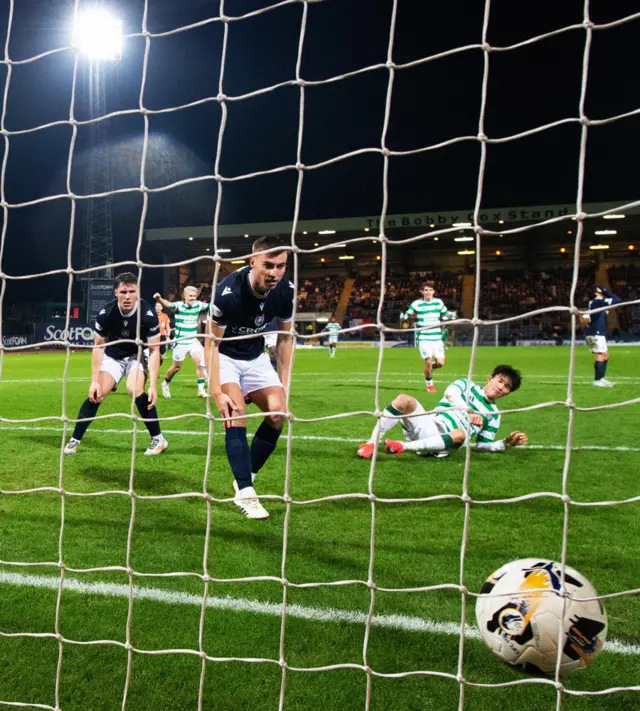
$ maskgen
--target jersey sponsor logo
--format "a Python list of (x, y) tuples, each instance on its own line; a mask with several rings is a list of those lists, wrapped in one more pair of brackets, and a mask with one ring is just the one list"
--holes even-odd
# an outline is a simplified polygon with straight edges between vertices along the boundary
[(229, 287), (225, 287), (223, 290), (222, 295), (223, 296), (227, 295), (232, 293), (232, 291)]
[(254, 328), (242, 326), (238, 326), (236, 327), (232, 327), (232, 333), (242, 335), (260, 333), (262, 333), (267, 326), (263, 326), (258, 328)]

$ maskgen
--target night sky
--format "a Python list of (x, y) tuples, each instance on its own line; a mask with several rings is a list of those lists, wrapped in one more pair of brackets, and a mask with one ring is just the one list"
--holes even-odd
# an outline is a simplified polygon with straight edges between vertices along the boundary
[[(491, 138), (511, 135), (559, 119), (577, 116), (586, 32), (580, 28), (517, 50), (491, 53), (485, 131)], [(393, 150), (412, 150), (460, 136), (477, 134), (484, 55), (477, 48), (396, 72), (387, 144)], [(574, 123), (509, 143), (489, 146), (483, 203), (487, 207), (568, 202), (575, 201), (580, 127)], [(384, 68), (328, 85), (306, 88), (302, 160), (307, 166), (356, 149), (380, 146), (389, 71)], [(392, 0), (327, 0), (309, 5), (301, 74), (306, 80), (320, 80), (386, 61)], [(220, 171), (230, 177), (296, 162), (299, 88), (286, 87), (242, 101), (229, 103)], [(303, 4), (295, 3), (249, 19), (230, 23), (224, 82), (225, 95), (236, 96), (294, 78)], [(389, 176), (389, 213), (472, 208), (475, 201), (480, 145), (470, 141), (417, 155), (392, 158)], [(152, 40), (144, 98), (146, 109), (161, 109), (217, 95), (223, 33), (221, 22), (192, 30)], [(221, 114), (220, 105), (212, 102), (185, 110), (152, 116), (146, 183), (151, 187), (213, 172)], [(476, 0), (451, 3), (399, 0), (393, 57), (398, 64), (481, 41), (484, 3)], [(595, 120), (638, 109), (639, 19), (616, 28), (594, 32), (585, 114)], [(379, 214), (382, 202), (382, 156), (368, 153), (304, 174), (301, 219)], [(13, 276), (66, 266), (70, 201), (64, 199), (10, 211), (2, 269)], [(5, 128), (14, 131), (69, 118), (73, 57), (69, 50), (13, 69), (8, 96)], [(64, 192), (71, 127), (61, 126), (9, 138), (10, 149), (4, 188), (7, 202), (15, 203)], [(640, 115), (589, 130), (585, 201), (637, 200)], [(502, 47), (583, 20), (583, 3), (573, 0), (528, 2), (492, 1), (488, 35), (489, 44)], [(221, 223), (292, 219), (297, 176), (295, 170), (224, 185)], [(18, 0), (8, 50), (16, 61), (69, 44), (72, 1)], [(211, 181), (151, 196), (146, 228), (213, 223), (216, 188)], [(138, 186), (144, 121), (140, 115), (113, 117), (108, 124), (115, 188)], [(122, 60), (106, 75), (108, 112), (138, 107), (145, 40), (135, 37), (126, 42)], [(148, 30), (160, 32), (216, 16), (220, 3), (202, 0), (148, 0)], [(139, 193), (113, 198), (115, 260), (134, 259), (142, 202)], [(80, 127), (72, 167), (72, 190), (83, 194), (85, 169), (90, 158), (89, 127)], [(591, 20), (598, 25), (640, 10), (640, 3), (596, 1), (591, 3)], [(7, 301), (56, 292), (65, 279), (45, 279), (8, 286)], [(122, 0), (109, 6), (124, 19), (126, 34), (141, 30), (143, 2)], [(225, 13), (234, 16), (273, 4), (265, 0), (226, 0)], [(75, 113), (78, 120), (90, 117), (85, 71), (78, 78)], [(82, 205), (75, 225), (78, 268), (85, 226)], [(5, 43), (8, 9), (0, 10), (0, 39)], [(3, 64), (0, 85), (4, 88), (8, 72)]]

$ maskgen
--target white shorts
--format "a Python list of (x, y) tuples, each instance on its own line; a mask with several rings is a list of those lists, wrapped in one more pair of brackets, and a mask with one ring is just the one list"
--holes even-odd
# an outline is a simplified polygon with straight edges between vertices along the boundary
[(401, 420), (405, 439), (409, 441), (414, 441), (441, 434), (436, 421), (434, 414), (427, 414), (422, 405), (418, 403), (412, 417)]
[(100, 368), (100, 372), (108, 372), (114, 379), (117, 385), (122, 378), (134, 370), (141, 369), (146, 375), (147, 369), (146, 359), (141, 362), (134, 356), (126, 357), (120, 360), (115, 359), (105, 355)]
[(330, 336), (328, 339), (328, 344), (330, 345), (334, 345), (338, 343), (338, 338), (335, 336)]
[(240, 386), (243, 395), (268, 387), (277, 386), (282, 388), (282, 384), (267, 355), (263, 352), (258, 358), (251, 360), (244, 360), (234, 359), (221, 353), (219, 354), (220, 366), (220, 384), (235, 383)]
[(423, 341), (418, 341), (418, 348), (422, 359), (433, 358), (440, 360), (444, 360), (445, 358), (444, 344), (442, 340), (432, 341), (421, 340)]
[(587, 336), (586, 341), (587, 345), (592, 353), (596, 354), (601, 353), (607, 353), (608, 351), (606, 337), (599, 335), (593, 335), (591, 336)]
[(269, 332), (264, 334), (265, 347), (270, 348), (275, 347), (277, 342), (278, 334), (277, 332)]
[(205, 352), (201, 343), (197, 340), (190, 343), (186, 343), (178, 342), (174, 344), (172, 354), (173, 362), (181, 362), (185, 360), (187, 356), (190, 356), (197, 360), (199, 366), (205, 367)]

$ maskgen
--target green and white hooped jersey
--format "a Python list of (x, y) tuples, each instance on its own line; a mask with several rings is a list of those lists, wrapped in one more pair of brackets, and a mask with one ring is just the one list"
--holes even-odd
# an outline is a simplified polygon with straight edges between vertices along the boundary
[[(500, 426), (501, 415), (494, 402), (486, 398), (482, 389), (472, 381), (465, 378), (460, 378), (447, 387), (447, 392), (451, 388), (459, 389), (459, 396), (472, 411), (479, 414), (484, 418), (482, 427), (471, 425), (471, 435), (477, 437), (477, 442), (493, 442)], [(445, 396), (438, 404), (436, 417), (447, 433), (455, 429), (461, 429), (466, 431), (468, 424), (468, 413), (461, 410), (451, 409), (454, 407), (446, 397), (446, 390)], [(467, 397), (467, 383), (469, 383), (469, 391)]]
[(198, 322), (200, 314), (209, 310), (209, 304), (199, 301), (195, 301), (190, 307), (183, 301), (178, 301), (173, 303), (172, 308), (175, 314), (175, 330), (174, 337), (177, 339), (185, 339), (180, 341), (175, 345), (192, 345), (196, 338), (198, 331)]
[(331, 340), (338, 340), (338, 335), (337, 331), (341, 330), (341, 326), (336, 322), (329, 322), (323, 330), (328, 332)]
[(416, 331), (416, 342), (425, 341), (430, 341), (430, 342), (442, 340), (442, 329), (440, 328), (441, 318), (449, 313), (442, 300), (435, 298), (430, 301), (426, 301), (423, 299), (414, 300), (402, 317), (407, 318), (412, 315), (416, 316), (416, 328), (428, 328), (430, 330)]

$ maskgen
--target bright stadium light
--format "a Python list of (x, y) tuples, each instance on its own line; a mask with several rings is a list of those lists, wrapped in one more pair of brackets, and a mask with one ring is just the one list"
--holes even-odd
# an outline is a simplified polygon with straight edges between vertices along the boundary
[(607, 244), (597, 244), (595, 245), (591, 245), (590, 244), (589, 249), (594, 250), (606, 250), (610, 248), (611, 247)]
[(331, 234), (335, 234), (336, 232), (336, 230), (321, 230), (317, 233), (320, 235)]
[(94, 7), (79, 12), (75, 19), (72, 36), (72, 46), (84, 55), (93, 60), (102, 60), (115, 61), (120, 59), (122, 55), (123, 37), (123, 23), (104, 8)]
[(352, 255), (343, 255), (338, 257), (339, 260), (352, 260), (356, 258)]
[(234, 264), (245, 264), (246, 260), (233, 260), (229, 263)]
[(471, 236), (467, 236), (465, 237), (458, 237), (454, 238), (454, 241), (459, 242), (475, 241), (474, 240), (475, 238)]
[(457, 222), (452, 224), (453, 227), (471, 227), (472, 225), (472, 223), (468, 222)]
[(466, 256), (473, 255), (475, 254), (475, 250), (462, 250), (457, 252), (458, 255)]
[(612, 235), (617, 234), (617, 230), (596, 230), (593, 234), (600, 235)]
[(624, 219), (626, 216), (623, 214), (609, 214), (603, 216), (603, 219)]

